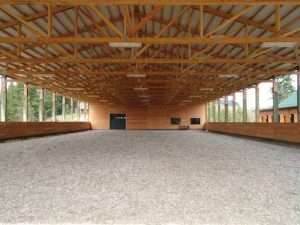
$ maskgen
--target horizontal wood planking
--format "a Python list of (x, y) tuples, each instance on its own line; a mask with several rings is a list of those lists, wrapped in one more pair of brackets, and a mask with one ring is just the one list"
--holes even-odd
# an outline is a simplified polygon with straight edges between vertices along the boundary
[(253, 137), (263, 138), (267, 139), (283, 141), (295, 143), (300, 143), (300, 123), (285, 123), (287, 124), (279, 123), (205, 123), (205, 127), (208, 131), (224, 133), (229, 134), (233, 134), (246, 136)]
[(89, 130), (91, 129), (91, 124), (88, 122), (0, 122), (0, 140), (5, 140), (10, 139), (30, 137), (47, 135), (64, 133), (80, 131)]
[[(181, 125), (189, 125), (191, 129), (202, 129), (205, 121), (206, 121), (205, 114), (205, 106), (202, 104), (196, 104), (181, 106), (169, 106), (165, 105), (157, 106), (152, 106), (148, 108), (144, 108), (120, 106), (112, 106), (103, 104), (89, 103), (89, 118), (91, 122), (93, 129), (110, 129), (110, 113), (125, 113), (127, 117), (127, 129), (179, 129), (179, 125), (171, 125), (170, 121), (171, 117), (181, 117)], [(201, 125), (191, 125), (189, 120), (193, 117), (197, 117), (201, 118)]]

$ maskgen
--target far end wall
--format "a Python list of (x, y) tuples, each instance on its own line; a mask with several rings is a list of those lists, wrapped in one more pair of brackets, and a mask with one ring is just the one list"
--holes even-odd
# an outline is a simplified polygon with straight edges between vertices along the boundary
[[(171, 117), (181, 117), (181, 125), (189, 125), (191, 129), (201, 129), (206, 121), (205, 114), (205, 104), (196, 104), (188, 106), (151, 106), (148, 108), (136, 108), (120, 106), (112, 106), (104, 104), (96, 104), (90, 103), (89, 108), (89, 118), (93, 129), (109, 129), (110, 117), (110, 113), (126, 113), (127, 119), (127, 129), (178, 129), (178, 125), (171, 125), (170, 120)], [(191, 125), (189, 119), (193, 117), (201, 117), (201, 125)]]

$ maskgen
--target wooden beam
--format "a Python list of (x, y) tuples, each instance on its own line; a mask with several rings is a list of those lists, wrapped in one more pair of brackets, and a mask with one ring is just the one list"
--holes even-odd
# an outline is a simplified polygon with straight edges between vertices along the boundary
[(200, 18), (199, 24), (199, 28), (200, 36), (202, 39), (204, 32), (203, 34), (204, 30), (204, 17), (203, 10), (204, 6), (202, 5), (200, 5), (199, 11), (200, 9), (200, 13), (199, 20)]
[(58, 58), (17, 58), (13, 59), (7, 58), (0, 58), (0, 62), (9, 63), (13, 61), (16, 63), (21, 63), (36, 64), (43, 63), (47, 64), (56, 62), (63, 63), (68, 63), (91, 64), (122, 64), (126, 63), (126, 64), (130, 63), (145, 64), (257, 64), (280, 63), (297, 64), (299, 61), (296, 59), (273, 59), (269, 57), (267, 58), (249, 58), (245, 59), (237, 58), (239, 59), (227, 58), (219, 58), (197, 59), (190, 59), (170, 58), (166, 59), (152, 58), (140, 58), (136, 59), (132, 58), (85, 58), (63, 57)]
[(153, 4), (158, 5), (197, 5), (201, 4), (212, 5), (221, 5), (219, 4), (228, 5), (272, 5), (277, 4), (294, 5), (298, 5), (300, 4), (298, 0), (251, 0), (253, 1), (245, 0), (187, 0), (171, 0), (173, 1), (167, 0), (112, 0), (75, 0), (77, 1), (71, 0), (38, 0), (40, 1), (32, 0), (0, 0), (0, 4), (44, 4), (67, 5), (93, 5), (97, 4), (108, 5), (149, 5)]
[[(284, 34), (283, 35), (271, 37), (237, 37), (225, 36), (221, 37), (217, 36), (207, 37), (192, 37), (188, 36), (184, 37), (136, 37), (128, 38), (127, 42), (139, 42), (148, 45), (154, 44), (163, 45), (174, 44), (178, 45), (199, 44), (209, 44), (213, 45), (218, 44), (260, 44), (266, 42), (291, 42), (300, 43), (300, 36), (288, 36)], [(4, 43), (11, 44), (18, 43), (34, 45), (49, 44), (107, 44), (111, 42), (121, 42), (125, 41), (121, 38), (111, 37), (85, 37), (81, 36), (59, 37), (17, 37), (0, 37), (0, 43)], [(300, 32), (300, 27), (298, 29), (292, 33)]]
[[(248, 25), (256, 28), (265, 30), (271, 32), (275, 33), (276, 31), (276, 30), (273, 25), (268, 25), (260, 21), (255, 20), (255, 18), (251, 19), (244, 16), (241, 16), (234, 21), (237, 22), (243, 25), (249, 24)], [(204, 12), (211, 15), (225, 19), (229, 19), (233, 17), (234, 15), (234, 14), (226, 12), (217, 8), (209, 6), (207, 6), (204, 8)], [(194, 7), (193, 9), (195, 9)]]
[(94, 13), (95, 11), (95, 14), (103, 20), (111, 30), (113, 30), (118, 36), (123, 37), (123, 33), (104, 15), (98, 10), (96, 6), (90, 6), (90, 10), (91, 8)]
[(279, 32), (280, 32), (281, 26), (281, 13), (280, 8), (281, 10), (281, 5), (277, 5), (276, 7), (275, 18), (275, 23), (276, 31)]
[[(173, 20), (170, 20), (168, 24), (167, 24), (160, 30), (158, 34), (155, 35), (155, 38), (158, 38), (159, 37), (166, 31), (176, 22), (178, 18), (182, 16), (186, 11), (188, 8), (186, 7), (184, 8), (171, 19)], [(137, 57), (139, 56), (152, 45), (150, 44), (146, 44), (143, 48), (138, 51), (135, 56)]]
[(233, 16), (227, 20), (225, 21), (221, 24), (208, 33), (207, 36), (211, 36), (212, 35), (226, 26), (234, 21), (238, 18), (246, 13), (251, 9), (252, 9), (253, 6), (246, 6), (245, 9), (242, 10), (238, 13)]
[[(39, 12), (40, 13), (34, 13), (34, 14), (29, 16), (25, 16), (21, 17), (22, 19), (23, 20), (27, 22), (33, 21), (42, 18), (47, 17), (49, 12), (48, 13), (48, 8), (47, 10)], [(6, 29), (7, 28), (16, 26), (19, 22), (16, 20), (12, 20), (7, 22), (2, 22), (0, 26), (0, 30)], [(62, 7), (56, 7), (56, 8), (52, 10), (52, 15), (66, 11), (73, 8), (73, 7), (68, 6), (64, 6)], [(55, 6), (50, 4), (51, 7)]]
[(52, 17), (53, 19), (52, 5), (48, 5), (48, 37), (51, 37), (52, 35), (53, 20)]
[(19, 22), (20, 23), (21, 23), (33, 32), (40, 36), (43, 36), (43, 34), (40, 30), (36, 29), (35, 25), (33, 25), (30, 23), (24, 20), (23, 18), (16, 15), (12, 13), (2, 6), (0, 4), (0, 10), (1, 10), (6, 13), (6, 14), (12, 18), (13, 18)]
[(151, 11), (142, 18), (141, 18), (139, 23), (129, 29), (129, 33), (128, 34), (132, 36), (145, 26), (145, 24), (149, 21), (162, 10), (163, 6), (159, 5), (155, 5)]
[[(204, 70), (198, 71), (200, 70), (190, 71), (185, 72), (178, 70), (162, 70), (158, 71), (144, 70), (139, 70), (140, 73), (147, 74), (147, 76), (163, 76), (168, 77), (181, 76), (181, 75), (197, 77), (197, 79), (202, 76), (209, 76), (216, 77), (221, 74), (236, 74), (242, 76), (240, 77), (246, 76), (245, 72), (247, 72), (247, 75), (258, 75), (265, 74), (274, 75), (285, 74), (293, 72), (293, 68), (291, 69), (267, 69), (245, 70), (240, 71), (228, 70), (215, 70), (217, 69)], [(107, 75), (115, 77), (116, 76), (125, 76), (128, 74), (132, 74), (136, 72), (133, 70), (122, 70), (112, 71), (106, 72), (108, 71), (93, 70), (71, 71), (66, 69), (46, 70), (26, 70), (23, 68), (18, 69), (7, 69), (7, 74), (26, 74), (37, 77), (45, 77), (45, 75), (54, 74), (52, 75), (60, 76), (60, 74), (67, 74), (70, 76), (76, 76), (80, 73), (83, 73), (87, 76), (94, 77), (104, 77)]]

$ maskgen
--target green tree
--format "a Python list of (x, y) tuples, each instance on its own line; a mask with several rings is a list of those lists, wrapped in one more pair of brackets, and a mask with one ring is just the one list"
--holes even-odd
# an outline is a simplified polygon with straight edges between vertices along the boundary
[(52, 93), (48, 91), (45, 91), (44, 100), (44, 117), (46, 121), (49, 121), (52, 117)]
[(28, 92), (28, 117), (29, 121), (38, 121), (39, 119), (39, 91), (36, 87), (30, 86)]
[(294, 91), (295, 93), (295, 89), (292, 83), (293, 83), (292, 77), (289, 75), (281, 77), (280, 77), (277, 82), (278, 82), (278, 90), (279, 102), (280, 102), (285, 99), (289, 97)]
[(7, 121), (22, 121), (23, 104), (24, 88), (24, 87), (23, 83), (20, 82), (16, 83), (13, 81), (9, 81), (7, 85), (7, 107), (6, 111), (7, 115)]

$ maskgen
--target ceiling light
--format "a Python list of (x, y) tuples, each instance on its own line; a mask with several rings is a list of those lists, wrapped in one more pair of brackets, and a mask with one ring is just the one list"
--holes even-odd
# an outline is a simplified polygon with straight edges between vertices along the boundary
[(144, 87), (137, 87), (132, 89), (136, 90), (134, 91), (139, 91), (148, 90), (148, 88)]
[(213, 88), (200, 88), (200, 91), (213, 91)]
[(54, 74), (32, 74), (32, 76), (37, 77), (52, 77), (56, 75)]
[(142, 43), (138, 42), (109, 42), (109, 46), (113, 48), (140, 48), (142, 45)]
[(75, 87), (71, 87), (69, 88), (65, 88), (68, 90), (77, 91), (84, 90), (84, 88)]
[(263, 48), (293, 48), (295, 47), (297, 43), (295, 42), (265, 42), (260, 46)]
[(138, 74), (127, 74), (127, 78), (144, 78), (148, 75), (144, 74), (140, 74), (136, 73)]
[(222, 78), (239, 78), (239, 75), (235, 74), (220, 74), (219, 77)]

